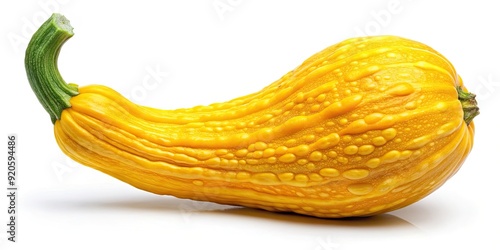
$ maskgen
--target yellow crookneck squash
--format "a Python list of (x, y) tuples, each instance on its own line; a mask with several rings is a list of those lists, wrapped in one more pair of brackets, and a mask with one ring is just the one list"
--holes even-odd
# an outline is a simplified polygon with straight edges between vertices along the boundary
[(375, 215), (397, 209), (418, 201), (438, 188), (460, 168), (473, 145), (474, 127), (472, 120), (479, 112), (473, 93), (468, 93), (452, 64), (439, 53), (424, 44), (396, 36), (377, 36), (348, 39), (325, 49), (312, 56), (296, 68), (260, 91), (222, 103), (175, 110), (162, 110), (134, 104), (112, 89), (100, 85), (80, 86), (65, 83), (57, 70), (57, 58), (62, 44), (74, 34), (67, 18), (55, 13), (35, 33), (27, 48), (25, 62), (28, 78), (32, 88), (54, 123), (55, 138), (62, 151), (76, 161), (112, 176), (137, 188), (158, 194), (190, 199), (331, 218)]

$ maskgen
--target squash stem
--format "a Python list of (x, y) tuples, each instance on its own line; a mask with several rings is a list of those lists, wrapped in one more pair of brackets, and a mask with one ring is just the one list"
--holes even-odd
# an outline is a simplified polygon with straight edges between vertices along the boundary
[(479, 107), (477, 106), (477, 102), (475, 99), (476, 95), (472, 93), (466, 92), (460, 87), (457, 87), (458, 96), (459, 100), (461, 103), (464, 114), (464, 120), (468, 126), (472, 120), (478, 115), (479, 115)]
[(74, 84), (67, 84), (60, 75), (57, 65), (57, 61), (60, 49), (67, 39), (73, 36), (73, 29), (68, 20), (62, 15), (55, 13), (44, 23), (40, 27), (33, 35), (27, 47), (25, 58), (25, 66), (28, 80), (39, 101), (49, 114), (53, 123), (60, 118), (63, 110), (71, 106), (69, 99), (78, 94), (78, 86)]

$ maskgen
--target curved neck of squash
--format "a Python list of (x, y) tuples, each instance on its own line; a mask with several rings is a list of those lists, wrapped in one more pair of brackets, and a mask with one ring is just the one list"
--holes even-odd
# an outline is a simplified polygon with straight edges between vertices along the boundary
[(41, 104), (49, 114), (53, 123), (60, 118), (63, 110), (71, 106), (69, 99), (78, 94), (78, 87), (73, 84), (67, 84), (60, 75), (57, 65), (57, 61), (60, 49), (65, 42), (73, 35), (73, 29), (67, 19), (63, 16), (59, 14), (53, 14), (33, 35), (27, 48), (25, 56), (25, 66), (28, 80), (33, 90)]

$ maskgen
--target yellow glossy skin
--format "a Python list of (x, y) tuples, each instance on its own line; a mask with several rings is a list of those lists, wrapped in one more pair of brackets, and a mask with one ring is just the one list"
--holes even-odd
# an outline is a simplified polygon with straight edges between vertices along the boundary
[(79, 88), (80, 94), (70, 99), (72, 107), (64, 110), (61, 119), (55, 123), (55, 134), (59, 145), (65, 153), (77, 161), (115, 177), (138, 188), (155, 193), (190, 199), (245, 206), (275, 211), (287, 211), (319, 217), (341, 217), (374, 215), (406, 206), (424, 197), (439, 187), (459, 169), (472, 147), (474, 126), (465, 124), (456, 88), (463, 85), (452, 65), (440, 54), (423, 44), (393, 36), (380, 36), (347, 40), (315, 54), (301, 65), (261, 91), (223, 103), (178, 110), (160, 110), (133, 104), (118, 93), (104, 86), (88, 86)]

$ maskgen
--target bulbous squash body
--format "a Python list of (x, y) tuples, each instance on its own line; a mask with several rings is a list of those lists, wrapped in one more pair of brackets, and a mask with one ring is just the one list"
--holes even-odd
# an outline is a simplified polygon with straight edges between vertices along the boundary
[(190, 199), (331, 218), (374, 215), (403, 207), (418, 201), (438, 188), (460, 168), (473, 145), (474, 123), (464, 122), (464, 112), (457, 89), (465, 89), (452, 64), (435, 50), (421, 43), (395, 36), (376, 36), (350, 39), (327, 48), (311, 57), (278, 80), (258, 92), (222, 103), (177, 110), (162, 110), (136, 105), (111, 89), (100, 85), (92, 85), (78, 88), (79, 94), (70, 98), (71, 107), (64, 109), (54, 126), (55, 137), (61, 149), (74, 160), (110, 175), (140, 189), (158, 194)]

